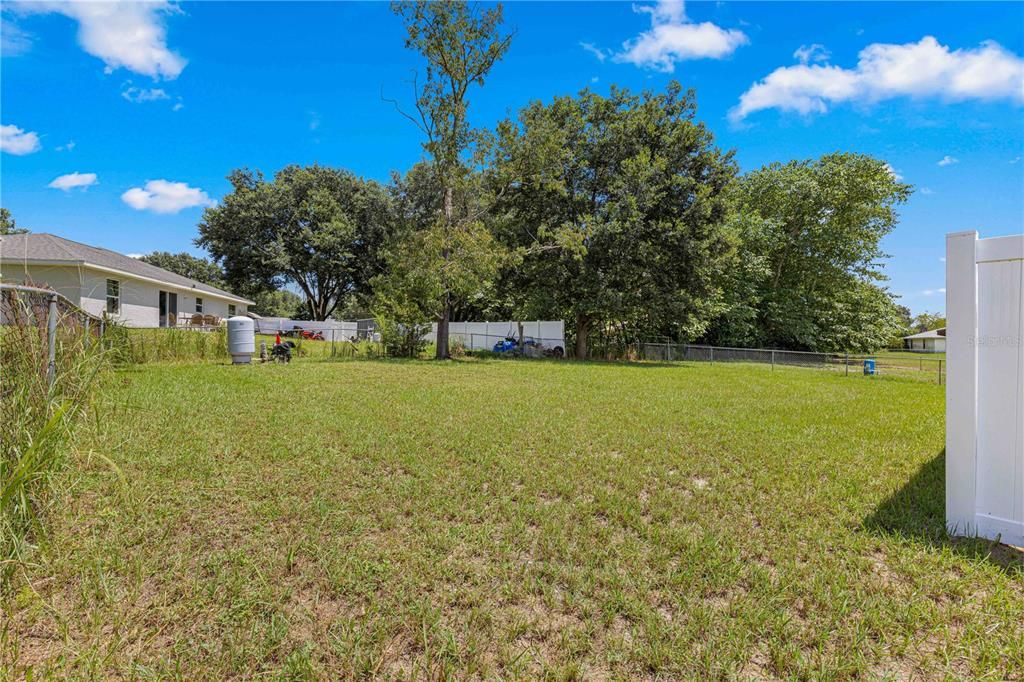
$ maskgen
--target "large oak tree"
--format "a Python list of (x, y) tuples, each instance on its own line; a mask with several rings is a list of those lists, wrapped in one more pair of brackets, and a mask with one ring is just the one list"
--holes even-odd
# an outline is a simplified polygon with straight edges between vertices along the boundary
[(506, 121), (499, 129), (501, 162), (494, 172), (496, 203), (494, 232), (521, 256), (518, 266), (507, 271), (504, 285), (513, 313), (569, 320), (575, 337), (576, 357), (587, 357), (589, 336), (596, 330), (614, 328), (626, 334), (668, 334), (693, 338), (702, 334), (717, 311), (720, 276), (733, 245), (722, 227), (729, 212), (725, 194), (737, 171), (730, 152), (719, 150), (706, 126), (696, 121), (695, 97), (673, 81), (663, 93), (634, 94), (614, 86), (607, 97), (585, 90), (575, 97), (559, 97), (548, 104), (536, 102), (523, 109), (517, 121)]
[(368, 300), (371, 295), (370, 280), (384, 269), (382, 246), (396, 231), (388, 193), (378, 183), (362, 179), (346, 171), (317, 165), (302, 167), (292, 165), (283, 169), (269, 182), (257, 171), (238, 169), (229, 176), (233, 189), (217, 206), (205, 210), (196, 243), (206, 249), (224, 269), (226, 283), (235, 290), (253, 293), (293, 285), (303, 294), (311, 320), (326, 320), (339, 305), (354, 296)]

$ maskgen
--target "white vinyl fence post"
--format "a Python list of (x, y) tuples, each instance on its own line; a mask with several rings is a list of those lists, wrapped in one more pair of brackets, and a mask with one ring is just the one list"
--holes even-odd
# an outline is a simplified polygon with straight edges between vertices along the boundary
[(976, 254), (977, 232), (967, 231), (947, 235), (946, 278), (946, 306), (947, 324), (946, 341), (947, 365), (946, 414), (946, 525), (951, 534), (970, 535), (976, 530), (977, 359), (977, 275)]

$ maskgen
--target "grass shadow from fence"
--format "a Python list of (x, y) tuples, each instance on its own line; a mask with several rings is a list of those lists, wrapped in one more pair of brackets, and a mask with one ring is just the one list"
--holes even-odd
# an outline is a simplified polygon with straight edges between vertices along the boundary
[(960, 555), (976, 560), (987, 561), (1008, 573), (1024, 576), (1024, 550), (980, 538), (952, 537), (946, 532), (945, 517), (945, 449), (919, 467), (905, 485), (878, 506), (863, 522), (863, 528), (870, 532), (890, 536), (894, 535), (937, 549), (948, 549)]

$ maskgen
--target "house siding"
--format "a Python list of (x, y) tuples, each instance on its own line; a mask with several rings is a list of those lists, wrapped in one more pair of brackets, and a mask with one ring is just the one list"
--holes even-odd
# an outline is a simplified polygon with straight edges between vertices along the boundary
[(937, 338), (907, 338), (907, 348), (910, 350), (915, 350), (928, 353), (944, 353), (946, 349), (946, 339), (942, 337)]
[(81, 306), (81, 274), (78, 267), (16, 263), (5, 263), (0, 266), (0, 274), (4, 281), (53, 289), (76, 305)]
[[(208, 293), (171, 285), (163, 285), (136, 279), (128, 276), (110, 273), (87, 266), (23, 264), (4, 264), (1, 271), (5, 280), (52, 288), (86, 311), (97, 316), (102, 316), (106, 311), (106, 283), (108, 279), (116, 279), (120, 284), (120, 311), (113, 318), (130, 327), (159, 327), (159, 294), (161, 290), (176, 293), (178, 297), (178, 319), (194, 313), (196, 297), (203, 298), (203, 314), (226, 318), (231, 302)], [(237, 314), (241, 315), (247, 313), (247, 304), (235, 303)]]

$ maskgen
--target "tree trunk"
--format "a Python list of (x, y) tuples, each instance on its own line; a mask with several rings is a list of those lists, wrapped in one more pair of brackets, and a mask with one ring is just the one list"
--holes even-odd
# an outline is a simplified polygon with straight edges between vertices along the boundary
[[(446, 359), (450, 358), (449, 349), (449, 323), (451, 315), (451, 294), (445, 281), (444, 302), (442, 315), (438, 323), (436, 338), (436, 359)], [(444, 190), (444, 204), (445, 228), (449, 233), (453, 228), (453, 190), (449, 181)], [(442, 255), (442, 260), (446, 262), (450, 259), (451, 255), (446, 242)]]
[(518, 349), (521, 356), (523, 354), (524, 346), (524, 342), (523, 325), (522, 321), (517, 321), (518, 341)]
[(435, 359), (447, 359), (450, 357), (449, 348), (449, 326), (451, 311), (450, 301), (446, 298), (442, 315), (437, 324), (436, 345), (436, 350)]
[(585, 360), (587, 357), (588, 347), (588, 337), (590, 329), (590, 320), (588, 316), (584, 315), (578, 315), (576, 319), (576, 341), (575, 358), (578, 360)]

